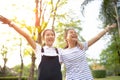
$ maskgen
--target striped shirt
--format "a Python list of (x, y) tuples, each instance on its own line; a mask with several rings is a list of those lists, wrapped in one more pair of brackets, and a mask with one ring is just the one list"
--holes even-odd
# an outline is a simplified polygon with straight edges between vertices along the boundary
[(65, 64), (66, 68), (66, 80), (93, 80), (93, 78), (88, 64), (86, 58), (86, 54), (85, 56), (86, 53), (85, 52), (88, 48), (88, 44), (85, 42), (83, 43), (84, 47), (82, 50), (77, 46), (73, 48), (70, 49), (68, 48), (64, 50), (63, 49), (62, 56), (62, 62)]

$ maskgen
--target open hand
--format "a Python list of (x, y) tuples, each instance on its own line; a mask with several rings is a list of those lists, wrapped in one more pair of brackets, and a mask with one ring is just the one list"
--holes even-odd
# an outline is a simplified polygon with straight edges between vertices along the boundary
[(106, 29), (105, 27), (106, 31), (110, 31), (109, 30), (116, 27), (117, 25), (118, 24), (114, 23), (111, 25), (107, 25)]
[(0, 16), (0, 21), (4, 23), (2, 24), (10, 24), (11, 21), (3, 16), (1, 14)]
[(116, 23), (112, 23), (114, 24), (110, 25), (110, 29), (113, 28), (114, 28), (118, 25)]

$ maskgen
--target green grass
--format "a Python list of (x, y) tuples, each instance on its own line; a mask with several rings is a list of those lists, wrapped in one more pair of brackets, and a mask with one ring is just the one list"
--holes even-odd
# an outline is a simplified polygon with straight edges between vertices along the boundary
[(113, 76), (109, 77), (103, 78), (93, 79), (96, 80), (120, 80), (120, 76)]

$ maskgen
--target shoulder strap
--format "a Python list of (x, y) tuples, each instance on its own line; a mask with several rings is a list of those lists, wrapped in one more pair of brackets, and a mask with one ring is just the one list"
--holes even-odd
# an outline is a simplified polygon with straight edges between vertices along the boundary
[(41, 51), (43, 54), (44, 50), (43, 47), (41, 47)]
[[(41, 52), (43, 53), (44, 52), (44, 48), (42, 46), (41, 48)], [(55, 48), (57, 54), (59, 54), (58, 50), (59, 49)]]
[(59, 49), (55, 48), (57, 54), (59, 54), (58, 50)]

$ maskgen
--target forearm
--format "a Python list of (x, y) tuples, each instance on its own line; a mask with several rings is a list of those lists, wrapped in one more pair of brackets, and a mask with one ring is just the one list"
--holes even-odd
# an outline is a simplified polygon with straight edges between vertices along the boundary
[(12, 22), (8, 24), (10, 25), (9, 26), (13, 28), (15, 29), (13, 30), (15, 30), (21, 35), (25, 38), (32, 47), (34, 50), (36, 48), (36, 44), (34, 40), (33, 40), (29, 34), (28, 34), (23, 30), (14, 23)]
[(34, 40), (24, 31), (14, 23), (12, 21), (1, 15), (0, 16), (0, 22), (1, 20), (4, 24), (8, 24), (9, 26), (13, 28), (20, 34), (25, 38), (26, 38), (26, 39), (28, 42), (32, 47), (34, 50), (36, 48), (36, 44)]
[(106, 34), (110, 29), (109, 25), (108, 27), (107, 27), (103, 30), (90, 40), (88, 42), (88, 46), (91, 46), (93, 44)]
[(99, 33), (92, 39), (94, 39), (94, 43), (95, 42), (105, 35), (105, 34), (109, 31), (105, 29), (103, 30)]
[(10, 22), (9, 25), (11, 27), (15, 29), (13, 30), (15, 30), (24, 37), (27, 38), (29, 35), (19, 27), (13, 22)]

